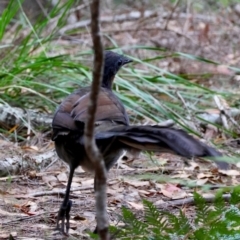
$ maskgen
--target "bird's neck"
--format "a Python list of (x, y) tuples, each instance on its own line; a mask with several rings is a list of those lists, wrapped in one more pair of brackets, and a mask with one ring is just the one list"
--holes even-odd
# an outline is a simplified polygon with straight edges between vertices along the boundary
[(112, 86), (115, 75), (105, 75), (104, 73), (102, 82), (101, 86), (104, 88), (108, 88), (106, 89), (112, 90)]

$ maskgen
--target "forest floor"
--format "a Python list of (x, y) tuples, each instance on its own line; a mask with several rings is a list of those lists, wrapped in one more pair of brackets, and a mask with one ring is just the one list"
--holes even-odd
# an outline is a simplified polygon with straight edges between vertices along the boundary
[[(124, 8), (119, 10), (114, 17), (123, 15), (124, 20), (108, 23), (107, 17), (111, 15), (111, 10), (103, 10), (103, 15), (106, 19), (102, 26), (104, 34), (108, 34), (109, 38), (105, 40), (105, 44), (110, 47), (112, 39), (117, 42), (119, 47), (131, 46), (132, 44), (146, 46), (167, 48), (169, 53), (178, 51), (210, 59), (222, 64), (217, 66), (201, 62), (191, 61), (190, 59), (166, 58), (162, 61), (156, 62), (157, 66), (177, 74), (188, 74), (211, 73), (211, 78), (206, 79), (193, 77), (190, 81), (202, 84), (207, 87), (214, 89), (224, 88), (231, 89), (234, 93), (239, 91), (239, 79), (235, 73), (225, 66), (232, 65), (240, 67), (240, 56), (239, 47), (240, 39), (239, 12), (233, 8), (231, 12), (227, 11), (202, 14), (189, 14), (179, 11), (160, 18), (161, 11), (149, 9), (149, 17), (132, 19), (131, 12), (140, 12), (133, 9), (127, 12)], [(108, 212), (111, 225), (121, 225), (121, 207), (126, 206), (141, 216), (143, 209), (142, 198), (152, 201), (160, 209), (164, 209), (178, 214), (180, 209), (190, 218), (194, 216), (194, 205), (192, 198), (194, 190), (200, 193), (205, 197), (213, 198), (216, 191), (221, 187), (240, 185), (240, 170), (238, 164), (234, 165), (227, 171), (219, 171), (214, 164), (201, 159), (195, 159), (187, 162), (180, 157), (168, 154), (157, 154), (150, 157), (142, 153), (139, 157), (126, 156), (109, 172), (108, 187)], [(20, 174), (0, 178), (0, 239), (8, 239), (10, 232), (15, 239), (66, 239), (59, 232), (54, 230), (56, 223), (56, 217), (63, 198), (63, 193), (66, 186), (69, 171), (67, 166), (54, 155), (44, 167), (24, 169)], [(73, 201), (70, 224), (71, 224), (69, 239), (90, 239), (86, 231), (93, 231), (95, 227), (95, 205), (92, 176), (84, 172), (79, 166), (74, 177), (70, 197)], [(48, 138), (44, 140), (49, 143), (44, 150), (33, 146), (26, 148), (18, 147), (1, 140), (0, 145), (1, 155), (6, 158), (16, 156), (32, 159), (30, 157), (54, 152), (54, 146)], [(139, 58), (148, 57), (148, 51), (131, 49), (127, 52)], [(89, 48), (89, 35), (87, 31), (80, 36), (83, 43), (81, 48)], [(224, 149), (224, 152), (231, 156), (231, 152)], [(231, 151), (237, 151), (236, 144)], [(191, 184), (199, 187), (192, 188)], [(207, 185), (207, 188), (200, 188)], [(67, 40), (63, 40), (65, 45)]]

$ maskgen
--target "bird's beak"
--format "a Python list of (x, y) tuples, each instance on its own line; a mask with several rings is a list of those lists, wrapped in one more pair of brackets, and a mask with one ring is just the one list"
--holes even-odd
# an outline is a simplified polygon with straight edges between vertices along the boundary
[(124, 57), (122, 66), (123, 65), (125, 65), (131, 62), (133, 62), (133, 60), (129, 58), (125, 57)]

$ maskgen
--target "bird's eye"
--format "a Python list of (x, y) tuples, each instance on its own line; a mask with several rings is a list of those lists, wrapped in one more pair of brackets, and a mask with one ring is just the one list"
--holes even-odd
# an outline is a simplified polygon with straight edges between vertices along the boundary
[(117, 61), (119, 62), (117, 63), (119, 67), (122, 66), (122, 60), (121, 59)]

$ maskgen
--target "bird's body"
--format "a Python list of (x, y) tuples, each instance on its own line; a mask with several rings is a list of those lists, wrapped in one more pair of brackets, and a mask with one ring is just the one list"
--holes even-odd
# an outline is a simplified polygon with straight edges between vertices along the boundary
[[(144, 151), (170, 152), (179, 155), (190, 158), (195, 156), (198, 157), (212, 156), (214, 157), (221, 156), (221, 153), (194, 138), (182, 130), (167, 127), (153, 126), (133, 126), (129, 125), (129, 118), (123, 105), (116, 95), (112, 92), (112, 83), (115, 75), (120, 68), (125, 64), (132, 62), (128, 58), (109, 51), (105, 52), (105, 65), (103, 78), (98, 100), (97, 107), (95, 127), (95, 139), (98, 147), (102, 154), (107, 170), (111, 168), (122, 154), (123, 150)], [(67, 97), (58, 108), (53, 119), (52, 128), (53, 126), (53, 141), (55, 141), (56, 152), (60, 158), (69, 164), (70, 168), (70, 173), (68, 185), (65, 198), (59, 212), (58, 221), (67, 219), (67, 232), (69, 227), (69, 213), (71, 206), (69, 199), (69, 193), (73, 174), (76, 167), (81, 166), (85, 170), (94, 172), (94, 167), (92, 163), (88, 158), (84, 148), (84, 126), (87, 116), (87, 108), (89, 100), (90, 87), (86, 87), (78, 90)], [(220, 168), (227, 168), (227, 163), (221, 162), (217, 162)], [(62, 223), (61, 230), (64, 231), (64, 223)]]
[[(55, 127), (53, 130), (53, 136), (52, 138), (55, 142), (56, 149), (58, 156), (70, 165), (73, 165), (73, 167), (82, 166), (83, 169), (94, 173), (94, 168), (91, 161), (88, 158), (85, 152), (83, 140), (83, 135), (84, 125), (87, 115), (87, 106), (89, 98), (90, 87), (87, 87), (73, 93), (59, 106), (54, 118)], [(99, 99), (102, 100), (98, 102), (97, 107), (95, 127), (95, 133), (97, 134), (103, 132), (108, 131), (117, 126), (129, 126), (129, 120), (125, 110), (119, 99), (115, 96), (113, 92), (105, 88), (100, 88)], [(113, 146), (106, 151), (107, 147), (104, 147), (104, 140), (97, 146), (99, 146), (104, 157), (107, 169), (110, 169), (118, 159), (123, 152), (123, 148), (113, 150)], [(114, 152), (113, 156), (108, 157), (109, 151), (110, 150)], [(109, 161), (105, 159), (109, 157)], [(69, 109), (73, 109), (70, 112)], [(71, 149), (71, 152), (67, 151)]]

